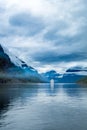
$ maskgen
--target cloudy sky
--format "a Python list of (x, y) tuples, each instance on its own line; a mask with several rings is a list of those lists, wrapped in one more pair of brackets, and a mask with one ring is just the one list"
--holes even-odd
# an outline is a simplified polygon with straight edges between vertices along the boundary
[(69, 67), (76, 66), (83, 66), (83, 67), (87, 66), (87, 0), (0, 0), (0, 43), (5, 46), (9, 48), (10, 51), (18, 56), (24, 60), (30, 65), (34, 67), (40, 71), (41, 72), (46, 71), (52, 69), (54, 69), (58, 71), (63, 71)]

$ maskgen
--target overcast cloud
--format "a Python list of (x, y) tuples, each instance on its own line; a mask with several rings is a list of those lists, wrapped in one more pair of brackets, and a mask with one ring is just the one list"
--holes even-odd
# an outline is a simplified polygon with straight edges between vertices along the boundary
[(46, 70), (54, 69), (58, 71), (62, 71), (68, 68), (68, 67), (77, 66), (83, 66), (83, 67), (87, 66), (87, 9), (86, 4), (87, 6), (87, 1), (85, 0), (0, 0), (0, 43), (3, 45), (7, 46), (11, 52), (12, 52), (24, 60), (30, 65), (34, 67), (40, 71), (48, 71)]

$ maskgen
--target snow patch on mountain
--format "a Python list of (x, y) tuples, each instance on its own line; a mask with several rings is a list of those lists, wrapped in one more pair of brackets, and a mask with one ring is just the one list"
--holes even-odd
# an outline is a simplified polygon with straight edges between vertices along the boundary
[(23, 64), (21, 60), (20, 60), (15, 56), (11, 53), (10, 53), (8, 49), (3, 46), (2, 47), (4, 51), (4, 53), (8, 55), (12, 63), (14, 63), (16, 66), (21, 67), (22, 67)]
[(29, 66), (23, 61), (21, 60), (16, 56), (9, 51), (6, 47), (2, 46), (4, 53), (8, 55), (11, 61), (14, 65), (23, 69), (29, 68), (31, 71), (37, 71), (35, 69)]

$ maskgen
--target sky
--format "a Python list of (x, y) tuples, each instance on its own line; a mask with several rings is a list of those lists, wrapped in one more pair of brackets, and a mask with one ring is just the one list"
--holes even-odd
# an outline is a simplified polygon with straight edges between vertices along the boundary
[(78, 66), (87, 67), (87, 0), (0, 0), (0, 43), (5, 46), (14, 54), (23, 60), (29, 65), (35, 68), (40, 72), (43, 72), (51, 70), (55, 70), (62, 73), (63, 72), (68, 68), (75, 66)]

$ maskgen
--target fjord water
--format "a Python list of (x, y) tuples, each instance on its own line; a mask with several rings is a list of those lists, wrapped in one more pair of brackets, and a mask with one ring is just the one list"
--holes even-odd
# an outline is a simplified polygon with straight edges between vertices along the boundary
[(0, 85), (0, 130), (87, 130), (87, 88), (83, 86), (81, 86), (74, 84), (57, 84), (53, 85), (47, 84), (19, 84), (21, 85), (18, 84), (14, 85)]

